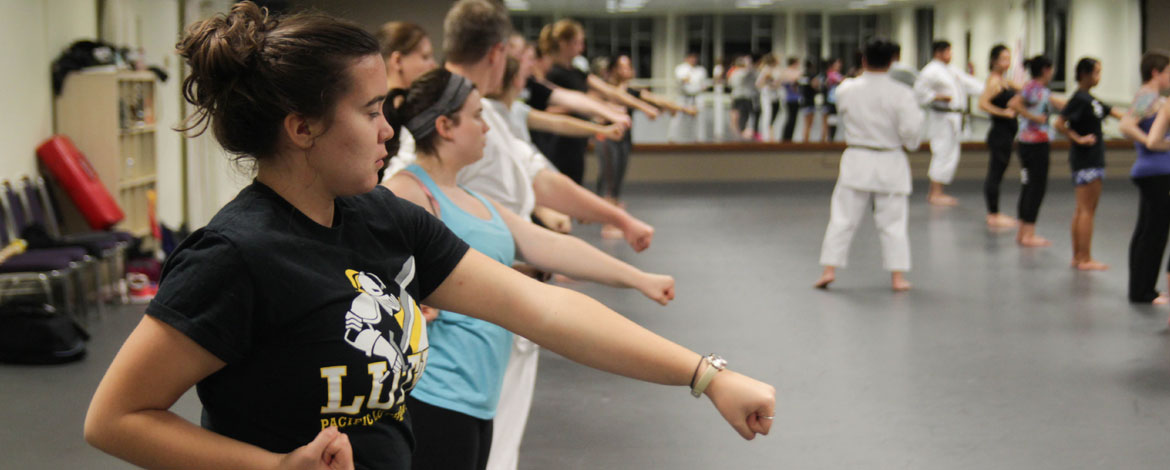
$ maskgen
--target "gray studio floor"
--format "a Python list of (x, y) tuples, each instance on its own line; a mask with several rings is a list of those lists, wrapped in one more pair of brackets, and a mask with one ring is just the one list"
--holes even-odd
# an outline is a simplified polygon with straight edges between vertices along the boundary
[[(522, 454), (523, 469), (1081, 469), (1163, 469), (1170, 465), (1170, 339), (1166, 329), (1168, 308), (1129, 305), (1125, 300), (1127, 247), (1136, 212), (1136, 192), (1127, 180), (1108, 180), (1097, 218), (1095, 256), (1113, 266), (1107, 273), (1078, 273), (1068, 268), (1072, 192), (1067, 181), (1053, 178), (1038, 230), (1055, 242), (1047, 249), (1018, 249), (1010, 234), (993, 235), (984, 230), (977, 181), (958, 184), (961, 207), (941, 210), (926, 206), (920, 192), (912, 199), (910, 227), (914, 261), (914, 292), (893, 295), (881, 269), (876, 234), (868, 221), (855, 240), (850, 266), (827, 293), (809, 287), (819, 273), (818, 252), (828, 214), (831, 183), (659, 186), (632, 187), (628, 206), (659, 230), (651, 250), (637, 256), (623, 245), (599, 240), (596, 226), (578, 228), (581, 235), (647, 270), (673, 274), (678, 281), (676, 302), (661, 309), (635, 292), (573, 284), (640, 323), (697, 351), (722, 353), (735, 369), (776, 385), (778, 404), (772, 435), (744, 443), (705, 400), (694, 400), (685, 390), (635, 382), (586, 369), (548, 352), (542, 356), (536, 399)], [(0, 367), (0, 469), (110, 469), (127, 467), (85, 446), (80, 433), (87, 402), (104, 369), (140, 315), (141, 307), (124, 307), (95, 322), (90, 357), (82, 363), (52, 368)], [(195, 420), (199, 406), (190, 393), (177, 406), (178, 413)], [(1011, 180), (1002, 201), (1012, 214), (1018, 184)]]

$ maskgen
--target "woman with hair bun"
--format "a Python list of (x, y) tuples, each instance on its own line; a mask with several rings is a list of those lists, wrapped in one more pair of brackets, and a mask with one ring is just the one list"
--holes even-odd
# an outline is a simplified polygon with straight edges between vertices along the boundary
[[(583, 295), (537, 282), (473, 250), (424, 210), (376, 184), (393, 131), (382, 114), (387, 78), (376, 39), (357, 25), (320, 14), (299, 14), (277, 20), (249, 1), (233, 5), (231, 12), (192, 25), (177, 48), (192, 70), (183, 83), (184, 97), (197, 108), (186, 130), (211, 129), (224, 149), (256, 163), (256, 179), (174, 251), (164, 267), (158, 293), (110, 366), (93, 396), (85, 422), (85, 437), (93, 446), (138, 466), (151, 468), (282, 469), (408, 469), (415, 441), (405, 400), (424, 372), (429, 349), (420, 303), (492, 322), (591, 367), (661, 384), (688, 385), (698, 364), (700, 379), (691, 388), (708, 394), (719, 411), (744, 439), (769, 431), (774, 404), (773, 388), (725, 369), (723, 360), (703, 357), (642, 328)], [(170, 406), (194, 386), (203, 407), (200, 427), (169, 411)]]
[(1035, 234), (1035, 225), (1041, 204), (1045, 195), (1050, 161), (1050, 149), (1051, 129), (1048, 123), (1049, 115), (1063, 107), (1063, 101), (1052, 95), (1048, 87), (1053, 75), (1053, 65), (1051, 60), (1044, 56), (1037, 56), (1025, 62), (1032, 79), (1025, 84), (1020, 93), (1010, 99), (1007, 106), (1019, 115), (1020, 129), (1018, 136), (1022, 186), (1018, 207), (1020, 223), (1017, 235), (1017, 244), (1028, 247), (1050, 246), (1051, 242)]
[(1008, 107), (1008, 103), (1018, 92), (1019, 86), (1006, 78), (1005, 74), (1011, 66), (1011, 50), (1000, 43), (991, 48), (989, 66), (990, 72), (978, 104), (979, 108), (991, 116), (992, 125), (987, 135), (986, 141), (990, 154), (987, 174), (983, 188), (987, 210), (986, 222), (988, 229), (1015, 228), (1019, 223), (1013, 218), (999, 212), (999, 197), (1002, 180), (1010, 162), (1013, 144), (1018, 130), (1017, 113)]

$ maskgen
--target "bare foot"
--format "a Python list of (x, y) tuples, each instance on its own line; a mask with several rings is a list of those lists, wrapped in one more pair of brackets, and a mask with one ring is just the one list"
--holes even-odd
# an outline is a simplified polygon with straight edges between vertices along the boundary
[(958, 205), (958, 200), (952, 196), (944, 194), (937, 194), (928, 196), (928, 203), (938, 206), (951, 207)]
[(1170, 304), (1170, 294), (1162, 293), (1150, 303), (1154, 305), (1165, 305)]
[(989, 214), (986, 219), (987, 226), (992, 229), (1009, 228), (1014, 228), (1018, 226), (1018, 221), (1012, 217), (1001, 214)]
[(1073, 261), (1073, 267), (1079, 270), (1084, 271), (1103, 271), (1108, 270), (1109, 266), (1105, 264), (1091, 259), (1088, 261)]
[(827, 289), (830, 284), (835, 281), (835, 273), (831, 272), (826, 272), (822, 274), (822, 275), (814, 285), (815, 288), (820, 289)]
[(601, 232), (602, 239), (619, 240), (624, 239), (625, 236), (623, 231), (616, 226), (607, 224), (602, 227)]
[(1025, 247), (1043, 247), (1050, 246), (1051, 242), (1043, 237), (1035, 236), (1030, 236), (1028, 237), (1017, 238), (1018, 244)]
[(892, 290), (896, 292), (903, 292), (907, 291), (911, 289), (912, 285), (909, 281), (907, 281), (902, 273), (893, 273), (891, 279), (892, 279), (891, 286)]

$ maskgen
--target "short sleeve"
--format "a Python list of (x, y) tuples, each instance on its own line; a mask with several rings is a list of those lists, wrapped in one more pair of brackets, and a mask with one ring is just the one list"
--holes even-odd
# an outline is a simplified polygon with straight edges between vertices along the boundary
[(426, 299), (447, 278), (469, 249), (468, 245), (445, 226), (440, 219), (433, 216), (418, 206), (400, 199), (396, 202), (405, 221), (403, 227), (412, 227), (411, 233), (406, 234), (408, 240), (413, 240), (413, 253), (418, 271), (419, 299)]
[(1078, 122), (1081, 120), (1086, 109), (1086, 102), (1079, 95), (1071, 98), (1061, 112), (1061, 116), (1068, 122)]
[(176, 329), (225, 362), (232, 363), (240, 360), (247, 355), (252, 346), (254, 320), (255, 288), (241, 255), (229, 240), (216, 232), (204, 229), (192, 233), (174, 252), (163, 267), (158, 293), (146, 309), (146, 313)]
[(1103, 117), (1108, 117), (1112, 112), (1112, 106), (1103, 102), (1099, 103), (1102, 105), (1103, 109)]
[(546, 110), (549, 106), (551, 95), (553, 90), (533, 78), (529, 78), (527, 82), (527, 87), (529, 92), (528, 105), (535, 109), (542, 110)]

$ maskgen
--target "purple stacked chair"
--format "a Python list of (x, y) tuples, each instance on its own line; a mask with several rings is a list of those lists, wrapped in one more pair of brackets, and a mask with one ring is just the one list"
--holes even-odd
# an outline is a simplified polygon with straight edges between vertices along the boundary
[[(12, 257), (0, 264), (0, 299), (8, 295), (43, 294), (50, 302), (74, 315), (84, 324), (85, 305), (82, 289), (81, 270), (93, 263), (93, 258), (89, 256), (84, 248), (76, 247), (63, 247), (59, 248), (33, 249)], [(16, 238), (17, 228), (15, 220), (24, 220), (23, 208), (18, 204), (13, 208), (6, 197), (0, 200), (0, 246), (6, 246)], [(56, 289), (57, 285), (61, 286), (60, 290)]]

